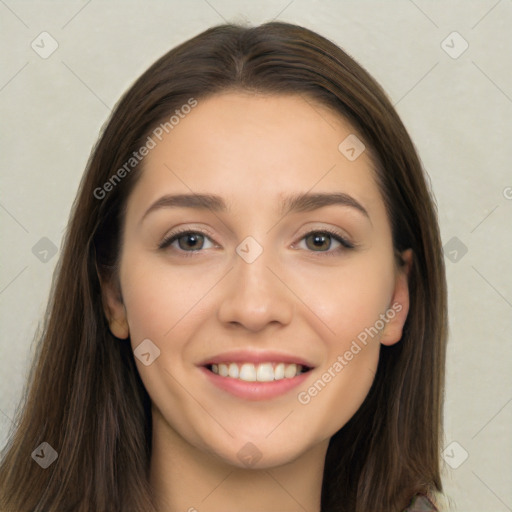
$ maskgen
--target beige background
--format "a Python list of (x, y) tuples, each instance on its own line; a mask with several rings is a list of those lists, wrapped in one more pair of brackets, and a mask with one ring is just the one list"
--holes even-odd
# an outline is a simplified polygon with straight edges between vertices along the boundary
[[(153, 61), (175, 45), (213, 25), (228, 21), (248, 20), (254, 24), (275, 19), (302, 24), (335, 41), (367, 68), (386, 89), (416, 144), (437, 198), (449, 283), (450, 328), (445, 415), (445, 487), (455, 510), (467, 512), (512, 511), (512, 342), (512, 257), (512, 141), (512, 0), (449, 1), (309, 1), (301, 0), (247, 1), (223, 0), (103, 2), (98, 1), (38, 2), (0, 0), (2, 63), (0, 74), (0, 104), (2, 109), (0, 218), (2, 233), (0, 288), (1, 325), (0, 352), (0, 444), (4, 446), (28, 371), (34, 332), (43, 313), (58, 254), (52, 255), (52, 246), (59, 248), (68, 213), (87, 159), (98, 132), (120, 95)], [(55, 52), (47, 56), (52, 44), (59, 44)]]

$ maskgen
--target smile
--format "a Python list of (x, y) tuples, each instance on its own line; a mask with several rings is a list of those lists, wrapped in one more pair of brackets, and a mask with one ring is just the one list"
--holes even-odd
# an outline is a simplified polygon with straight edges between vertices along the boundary
[(309, 368), (302, 365), (293, 363), (289, 364), (281, 362), (266, 362), (257, 364), (249, 363), (239, 363), (231, 362), (229, 363), (223, 363), (207, 365), (206, 367), (212, 372), (223, 377), (227, 377), (248, 382), (269, 382), (293, 378), (303, 373), (307, 372)]

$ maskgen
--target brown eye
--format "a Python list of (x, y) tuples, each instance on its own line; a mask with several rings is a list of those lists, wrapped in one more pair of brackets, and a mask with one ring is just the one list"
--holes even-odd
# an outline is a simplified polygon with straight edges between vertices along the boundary
[[(319, 232), (308, 234), (305, 238), (306, 244), (309, 248), (313, 250), (317, 249), (322, 250), (328, 250), (330, 247), (332, 242), (331, 241), (332, 235)], [(309, 240), (312, 243), (308, 243)]]
[[(324, 253), (327, 255), (336, 255), (346, 249), (353, 249), (355, 246), (350, 242), (344, 238), (341, 234), (329, 231), (330, 230), (321, 230), (317, 231), (312, 231), (306, 234), (301, 240), (305, 240), (306, 248), (309, 252)], [(332, 247), (333, 241), (338, 246)]]
[(205, 241), (210, 239), (210, 237), (197, 231), (186, 230), (186, 231), (177, 232), (169, 234), (159, 245), (159, 249), (165, 249), (170, 248), (176, 252), (189, 253), (198, 252), (202, 249), (214, 247), (210, 241), (210, 247), (204, 247)]
[(204, 241), (204, 236), (198, 233), (194, 233), (190, 232), (192, 233), (187, 233), (180, 236), (176, 238), (178, 241), (178, 245), (180, 249), (185, 250), (189, 249), (194, 250), (200, 249)]

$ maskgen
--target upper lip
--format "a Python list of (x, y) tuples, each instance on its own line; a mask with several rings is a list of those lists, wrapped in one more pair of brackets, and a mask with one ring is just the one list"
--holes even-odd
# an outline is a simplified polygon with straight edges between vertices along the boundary
[(314, 368), (313, 364), (305, 359), (295, 355), (272, 351), (259, 351), (237, 350), (228, 351), (206, 359), (199, 363), (199, 366), (205, 366), (213, 364), (226, 363), (251, 363), (255, 364), (269, 362), (281, 362), (289, 364), (295, 363), (310, 368)]

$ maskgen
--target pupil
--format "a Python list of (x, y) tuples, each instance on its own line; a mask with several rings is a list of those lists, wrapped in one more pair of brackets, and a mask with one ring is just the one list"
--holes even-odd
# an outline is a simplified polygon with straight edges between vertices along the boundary
[[(317, 248), (322, 248), (322, 245), (326, 245), (325, 241), (327, 238), (327, 236), (322, 234), (318, 234), (314, 236), (313, 237), (314, 243)], [(329, 245), (327, 242), (327, 246)], [(324, 247), (327, 248), (329, 247)]]
[(187, 240), (186, 244), (190, 249), (190, 247), (195, 248), (193, 247), (196, 243), (197, 245), (198, 239), (202, 236), (200, 235), (192, 234), (188, 234), (183, 237), (184, 238)]

